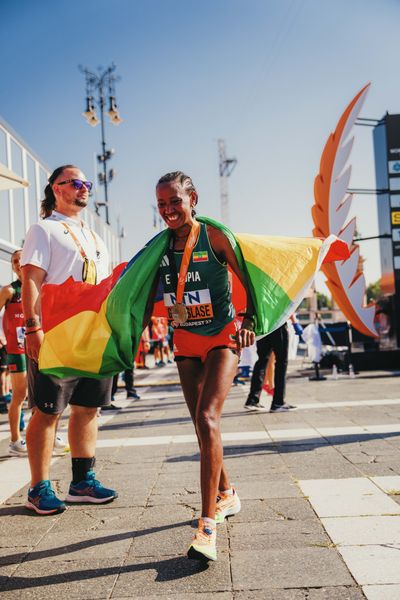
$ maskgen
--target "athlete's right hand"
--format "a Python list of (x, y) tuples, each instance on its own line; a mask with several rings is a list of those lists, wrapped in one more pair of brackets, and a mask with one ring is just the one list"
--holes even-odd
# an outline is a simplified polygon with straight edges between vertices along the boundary
[(43, 329), (35, 332), (27, 334), (25, 338), (26, 350), (28, 357), (38, 363), (39, 359), (39, 353), (41, 346), (43, 342), (44, 336)]

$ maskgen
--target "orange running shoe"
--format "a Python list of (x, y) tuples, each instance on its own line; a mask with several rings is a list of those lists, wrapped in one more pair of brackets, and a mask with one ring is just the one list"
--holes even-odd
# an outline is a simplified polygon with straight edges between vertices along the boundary
[(231, 516), (237, 514), (241, 509), (241, 503), (239, 498), (235, 489), (233, 487), (233, 494), (225, 494), (221, 492), (218, 493), (216, 509), (215, 519), (217, 523), (222, 523), (227, 516)]
[(202, 518), (199, 518), (197, 531), (190, 546), (187, 553), (189, 558), (200, 560), (210, 560), (215, 561), (217, 560), (216, 541), (216, 528), (209, 523), (204, 521)]

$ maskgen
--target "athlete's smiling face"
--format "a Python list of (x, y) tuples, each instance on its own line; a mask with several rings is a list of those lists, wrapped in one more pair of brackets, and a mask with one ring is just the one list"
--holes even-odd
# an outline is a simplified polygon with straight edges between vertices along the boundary
[(176, 230), (186, 225), (191, 225), (193, 221), (192, 210), (197, 202), (197, 196), (195, 192), (187, 189), (177, 180), (159, 184), (156, 189), (157, 201), (159, 213), (166, 224), (170, 229)]

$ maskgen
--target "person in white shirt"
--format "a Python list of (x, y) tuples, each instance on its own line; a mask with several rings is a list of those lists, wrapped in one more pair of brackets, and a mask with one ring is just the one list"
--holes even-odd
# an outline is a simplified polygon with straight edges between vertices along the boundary
[(42, 515), (62, 512), (67, 506), (55, 496), (49, 477), (49, 469), (57, 423), (68, 403), (71, 409), (68, 432), (72, 461), (72, 480), (66, 500), (75, 503), (84, 502), (101, 503), (113, 501), (118, 496), (115, 491), (104, 487), (95, 478), (94, 469), (97, 434), (97, 408), (110, 404), (112, 379), (97, 379), (77, 377), (58, 378), (40, 373), (37, 367), (39, 353), (43, 338), (40, 316), (40, 303), (42, 286), (47, 283), (60, 284), (71, 276), (76, 280), (94, 284), (109, 276), (109, 256), (103, 241), (80, 219), (80, 213), (87, 205), (92, 184), (76, 166), (66, 165), (58, 168), (53, 172), (46, 187), (41, 213), (44, 220), (31, 226), (27, 234), (21, 258), (22, 274), (22, 300), (26, 326), (26, 351), (28, 358), (28, 383), (30, 404), (36, 408), (29, 424), (26, 437), (31, 474), (31, 482), (26, 507)]

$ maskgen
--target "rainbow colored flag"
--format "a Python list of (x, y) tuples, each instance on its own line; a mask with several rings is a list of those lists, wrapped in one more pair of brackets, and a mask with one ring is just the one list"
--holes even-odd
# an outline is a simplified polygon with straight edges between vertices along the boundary
[[(108, 377), (131, 366), (133, 362), (140, 339), (147, 302), (170, 238), (170, 230), (166, 229), (150, 240), (144, 248), (132, 258), (128, 264), (116, 267), (111, 276), (94, 286), (90, 284), (75, 281), (71, 278), (61, 285), (46, 284), (42, 289), (42, 318), (44, 339), (39, 358), (39, 367), (42, 372), (59, 377), (74, 375), (97, 378)], [(199, 221), (212, 225), (223, 231), (231, 243), (241, 269), (247, 276), (255, 308), (255, 329), (257, 337), (266, 335), (284, 323), (295, 310), (305, 295), (322, 263), (337, 260), (345, 260), (348, 256), (348, 248), (344, 242), (333, 236), (324, 241), (314, 238), (290, 238), (245, 234), (234, 235), (228, 228), (210, 218), (198, 217)], [(233, 300), (238, 311), (245, 309), (243, 302), (244, 294), (237, 290), (235, 303), (235, 282)]]

